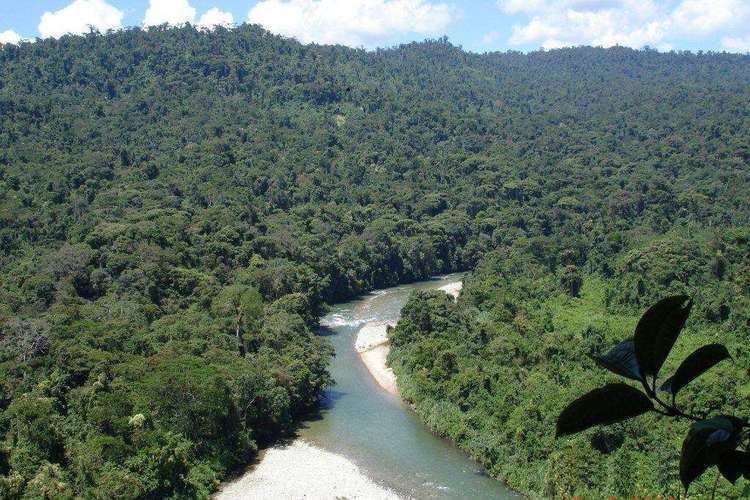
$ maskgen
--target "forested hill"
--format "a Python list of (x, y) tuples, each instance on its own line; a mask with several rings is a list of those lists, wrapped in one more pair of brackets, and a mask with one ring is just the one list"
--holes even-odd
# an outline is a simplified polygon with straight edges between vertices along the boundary
[[(514, 248), (536, 259), (528, 272), (550, 277), (563, 273), (570, 285), (581, 273), (608, 278), (619, 269), (616, 257), (658, 238), (676, 260), (687, 258), (678, 236), (717, 242), (705, 259), (713, 259), (724, 244), (747, 249), (750, 214), (750, 56), (582, 48), (530, 53), (471, 55), (442, 39), (371, 52), (331, 46), (302, 45), (251, 26), (202, 32), (191, 28), (131, 30), (2, 46), (0, 59), (0, 496), (206, 496), (227, 472), (248, 462), (257, 449), (286, 432), (314, 405), (329, 377), (325, 369), (332, 350), (314, 331), (323, 304), (350, 298), (365, 290), (481, 265)], [(628, 300), (637, 302), (649, 266), (634, 258)], [(740, 251), (721, 257), (735, 270)]]

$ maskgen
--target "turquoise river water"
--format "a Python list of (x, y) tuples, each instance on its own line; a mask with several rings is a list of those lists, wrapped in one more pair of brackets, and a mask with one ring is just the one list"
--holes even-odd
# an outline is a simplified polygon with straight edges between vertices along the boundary
[(517, 498), (498, 481), (485, 476), (476, 462), (450, 443), (431, 434), (407, 405), (378, 386), (359, 358), (353, 347), (358, 330), (368, 322), (396, 320), (410, 293), (416, 289), (434, 289), (461, 280), (461, 275), (449, 275), (434, 280), (377, 291), (351, 302), (335, 306), (321, 321), (321, 334), (327, 336), (335, 347), (336, 355), (330, 368), (336, 384), (325, 393), (320, 417), (306, 423), (299, 433), (300, 437), (314, 445), (346, 457), (358, 465), (365, 474), (376, 482), (407, 498), (449, 498), (496, 499)]

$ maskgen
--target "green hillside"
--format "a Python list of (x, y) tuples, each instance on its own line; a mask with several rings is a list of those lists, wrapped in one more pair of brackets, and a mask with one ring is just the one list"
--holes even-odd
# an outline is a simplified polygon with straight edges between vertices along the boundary
[[(441, 39), (370, 52), (337, 46), (302, 45), (247, 24), (232, 30), (156, 29), (63, 37), (0, 47), (0, 497), (206, 497), (228, 472), (250, 462), (258, 449), (286, 434), (314, 407), (330, 378), (326, 370), (333, 349), (315, 333), (318, 315), (329, 305), (365, 291), (453, 271), (476, 269), (457, 307), (433, 297), (414, 297), (396, 334), (394, 360), (408, 394), (430, 425), (479, 457), (491, 473), (533, 494), (623, 489), (631, 483), (673, 488), (675, 447), (668, 437), (640, 426), (621, 426), (601, 437), (603, 453), (584, 446), (587, 439), (553, 442), (546, 427), (562, 405), (591, 382), (580, 376), (593, 369), (583, 348), (602, 346), (629, 329), (642, 310), (668, 290), (681, 288), (700, 295), (689, 342), (720, 335), (736, 350), (734, 370), (746, 369), (750, 286), (750, 56), (581, 48), (529, 53), (471, 54)], [(702, 405), (747, 405), (746, 376), (716, 384)], [(607, 468), (632, 467), (630, 483), (608, 484)], [(415, 327), (413, 313), (424, 300), (429, 324)], [(450, 366), (425, 368), (418, 359), (428, 354)], [(466, 331), (479, 336), (474, 345), (461, 342)], [(634, 448), (659, 452), (629, 458)]]

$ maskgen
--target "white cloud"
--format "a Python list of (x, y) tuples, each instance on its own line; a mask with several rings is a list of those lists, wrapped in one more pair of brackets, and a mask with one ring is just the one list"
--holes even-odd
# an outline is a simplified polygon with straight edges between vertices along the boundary
[(750, 53), (750, 35), (747, 35), (743, 37), (723, 37), (721, 41), (724, 49), (729, 52), (746, 53)]
[(675, 30), (689, 34), (704, 35), (735, 26), (750, 14), (750, 5), (744, 0), (683, 0), (672, 13), (671, 20)]
[(449, 6), (443, 3), (435, 3), (425, 0), (261, 0), (248, 12), (248, 22), (260, 24), (275, 33), (296, 38), (305, 43), (315, 42), (319, 43), (342, 44), (352, 46), (372, 46), (387, 43), (397, 35), (407, 33), (414, 33), (425, 35), (439, 34), (452, 20), (453, 12)]
[(217, 8), (211, 8), (201, 16), (198, 22), (198, 26), (205, 28), (211, 28), (215, 26), (231, 27), (234, 23), (234, 19), (231, 13), (222, 11)]
[(680, 39), (695, 39), (719, 34), (729, 36), (747, 34), (750, 30), (750, 3), (744, 0), (512, 0), (498, 0), (498, 7), (510, 14), (526, 16), (528, 21), (513, 26), (509, 42), (513, 45), (535, 45), (550, 48), (585, 44), (599, 46), (623, 45), (638, 48), (648, 45), (663, 49), (671, 48), (673, 41)]
[(196, 11), (190, 4), (188, 0), (150, 0), (143, 21), (143, 26), (156, 26), (164, 24), (175, 26), (181, 25), (187, 23), (194, 23)]
[(20, 43), (21, 37), (17, 32), (10, 30), (0, 32), (0, 44), (15, 44)]
[(79, 34), (86, 33), (92, 28), (102, 31), (121, 28), (124, 13), (103, 0), (76, 0), (67, 6), (59, 10), (52, 12), (47, 11), (42, 16), (38, 28), (41, 38), (58, 37), (68, 33)]

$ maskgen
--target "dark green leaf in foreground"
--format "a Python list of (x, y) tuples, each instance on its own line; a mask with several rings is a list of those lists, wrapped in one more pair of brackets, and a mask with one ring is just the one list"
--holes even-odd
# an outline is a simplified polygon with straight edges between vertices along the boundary
[(628, 339), (614, 346), (609, 352), (602, 356), (592, 355), (591, 358), (600, 366), (612, 372), (634, 380), (642, 380), (641, 372), (635, 354), (635, 345), (633, 339)]
[(698, 349), (688, 356), (681, 364), (673, 376), (666, 380), (661, 387), (662, 391), (669, 392), (673, 394), (678, 394), (679, 390), (700, 376), (721, 361), (730, 357), (726, 347), (720, 344), (709, 344)]
[(556, 436), (563, 436), (577, 433), (597, 425), (606, 425), (629, 419), (647, 412), (653, 409), (653, 405), (650, 399), (640, 391), (626, 384), (620, 383), (616, 384), (610, 384), (590, 392), (569, 404), (561, 413), (557, 420)]
[(689, 315), (692, 304), (692, 300), (683, 307), (684, 303), (688, 300), (687, 296), (681, 295), (664, 298), (646, 311), (637, 324), (634, 337), (636, 357), (643, 375), (657, 375), (673, 346)]
[(728, 480), (733, 483), (743, 475), (746, 479), (750, 479), (750, 453), (736, 450), (731, 450), (721, 454), (718, 461), (718, 467), (723, 476)]
[(736, 446), (741, 428), (742, 421), (730, 416), (721, 416), (710, 419), (694, 422), (683, 444), (680, 465), (680, 477), (685, 489), (709, 467), (718, 464), (720, 456), (731, 450)]

